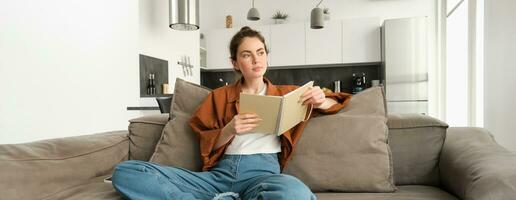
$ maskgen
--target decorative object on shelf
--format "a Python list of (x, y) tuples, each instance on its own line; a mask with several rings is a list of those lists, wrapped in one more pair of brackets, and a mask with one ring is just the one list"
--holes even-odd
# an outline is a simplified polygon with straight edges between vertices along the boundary
[(288, 15), (287, 13), (284, 13), (278, 10), (279, 11), (277, 11), (273, 14), (272, 19), (276, 20), (275, 21), (275, 24), (281, 24), (285, 23), (286, 19), (287, 21)]
[(162, 83), (162, 93), (165, 94), (170, 94), (170, 90), (169, 85), (168, 83), (164, 83), (163, 85)]
[(324, 22), (323, 9), (319, 8), (319, 6), (322, 2), (324, 0), (321, 0), (316, 6), (316, 7), (312, 9), (310, 18), (311, 26), (309, 26), (313, 29), (320, 29), (324, 27)]
[(233, 23), (232, 16), (231, 15), (227, 15), (226, 18), (226, 28), (232, 28)]
[(326, 21), (330, 20), (330, 12), (328, 7), (326, 7), (323, 9), (324, 19)]
[(152, 74), (149, 74), (147, 90), (147, 94), (150, 95), (155, 95), (156, 93), (155, 79), (155, 75), (151, 73)]
[(175, 30), (187, 31), (198, 30), (199, 28), (199, 0), (169, 0), (169, 27)]
[(186, 56), (181, 56), (181, 60), (177, 62), (181, 67), (182, 65), (182, 69), (184, 77), (191, 76), (193, 76), (193, 65), (190, 64), (190, 57)]
[(248, 11), (247, 15), (247, 19), (253, 21), (258, 21), (260, 19), (260, 15), (258, 11), (254, 6), (254, 0), (252, 0), (252, 8)]
[(341, 92), (340, 85), (341, 85), (341, 81), (340, 80), (336, 80), (335, 82), (334, 80), (334, 92)]

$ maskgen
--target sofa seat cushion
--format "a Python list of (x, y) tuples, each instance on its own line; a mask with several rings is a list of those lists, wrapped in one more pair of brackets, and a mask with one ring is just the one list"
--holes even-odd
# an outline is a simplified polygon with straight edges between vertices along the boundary
[(320, 200), (458, 200), (457, 198), (450, 194), (444, 191), (439, 188), (430, 186), (414, 185), (408, 185), (404, 186), (398, 186), (396, 192), (392, 193), (316, 193), (317, 199)]
[(77, 199), (112, 200), (124, 200), (116, 191), (113, 187), (112, 184), (103, 182), (103, 179), (108, 176), (103, 176), (101, 177), (97, 177), (90, 180), (81, 184), (71, 186), (55, 193), (42, 199), (43, 200), (60, 200)]
[[(398, 186), (396, 192), (392, 193), (316, 193), (317, 199), (320, 200), (458, 200), (456, 197), (436, 187), (417, 185), (407, 185), (405, 186)], [(114, 189), (111, 184), (102, 182), (105, 177), (98, 177), (79, 185), (71, 186), (43, 199), (44, 200), (85, 199), (110, 200), (122, 200), (122, 198)]]

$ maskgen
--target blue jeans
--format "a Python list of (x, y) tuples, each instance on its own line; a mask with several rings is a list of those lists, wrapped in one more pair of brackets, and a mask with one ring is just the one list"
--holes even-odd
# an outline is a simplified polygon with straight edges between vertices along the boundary
[(123, 162), (117, 165), (113, 174), (112, 183), (114, 187), (124, 198), (131, 199), (159, 200), (168, 199), (247, 199), (293, 199), (298, 200), (309, 199), (311, 200), (316, 198), (309, 188), (298, 179), (290, 175), (280, 174), (280, 169), (277, 154), (253, 154), (251, 155), (225, 155), (214, 168), (206, 172), (193, 172), (183, 168), (163, 166), (148, 162), (131, 160)]

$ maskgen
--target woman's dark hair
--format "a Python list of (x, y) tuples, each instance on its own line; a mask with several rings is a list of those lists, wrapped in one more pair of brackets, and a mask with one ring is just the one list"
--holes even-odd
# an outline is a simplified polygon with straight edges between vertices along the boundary
[(266, 53), (268, 53), (268, 49), (266, 45), (264, 37), (258, 31), (254, 30), (247, 26), (245, 26), (240, 29), (240, 31), (235, 34), (232, 38), (229, 47), (231, 60), (236, 61), (238, 48), (239, 46), (242, 42), (245, 37), (255, 37), (259, 39), (264, 45)]

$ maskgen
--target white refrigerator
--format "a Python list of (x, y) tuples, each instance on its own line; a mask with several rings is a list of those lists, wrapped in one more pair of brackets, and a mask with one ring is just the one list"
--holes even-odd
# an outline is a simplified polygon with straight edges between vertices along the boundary
[(382, 26), (382, 68), (384, 72), (384, 80), (388, 112), (393, 114), (398, 113), (419, 113), (428, 114), (428, 56), (427, 21), (427, 17), (415, 17), (413, 18), (391, 19), (385, 20)]

